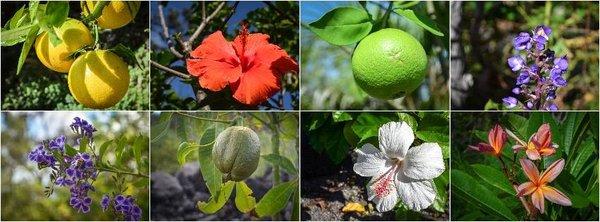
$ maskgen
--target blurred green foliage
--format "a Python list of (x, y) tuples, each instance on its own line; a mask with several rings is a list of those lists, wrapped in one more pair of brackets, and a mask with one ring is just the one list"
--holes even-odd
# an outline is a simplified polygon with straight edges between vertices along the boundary
[[(558, 178), (549, 184), (565, 193), (572, 200), (573, 206), (562, 206), (546, 201), (546, 213), (536, 218), (540, 220), (557, 220), (576, 221), (583, 220), (598, 221), (598, 150), (599, 144), (598, 140), (599, 120), (598, 113), (578, 113), (572, 112), (562, 113), (464, 113), (452, 112), (452, 146), (451, 151), (452, 161), (452, 220), (524, 220), (529, 219), (520, 201), (515, 197), (516, 192), (503, 173), (499, 159), (490, 155), (467, 150), (468, 145), (474, 145), (480, 142), (488, 143), (488, 132), (498, 122), (503, 128), (513, 131), (521, 140), (528, 141), (529, 137), (534, 134), (543, 123), (549, 123), (552, 134), (552, 143), (558, 145), (556, 153), (551, 156), (545, 157), (540, 162), (541, 169), (546, 167), (556, 160), (561, 158), (565, 159), (565, 166)], [(509, 137), (504, 147), (501, 155), (510, 173), (516, 176), (516, 182), (520, 184), (528, 181), (522, 170), (518, 160), (526, 157), (523, 151), (514, 155), (512, 148), (516, 141)], [(464, 190), (478, 191), (469, 193), (459, 192)], [(455, 182), (459, 177), (461, 181)], [(477, 185), (473, 185), (474, 180)]]
[[(93, 220), (102, 220), (107, 221), (114, 220), (115, 216), (108, 213), (104, 213), (99, 205), (103, 194), (118, 192), (112, 177), (113, 173), (100, 173), (94, 184), (96, 191), (88, 193), (92, 199), (91, 211), (87, 214), (79, 213), (69, 205), (70, 192), (66, 187), (55, 187), (54, 193), (46, 199), (43, 188), (48, 185), (50, 176), (50, 169), (39, 170), (36, 164), (28, 160), (27, 156), (34, 146), (42, 141), (37, 137), (48, 135), (42, 139), (53, 138), (61, 134), (65, 134), (71, 143), (73, 137), (69, 125), (76, 113), (57, 112), (5, 113), (1, 114), (2, 131), (1, 135), (2, 145), (2, 156), (1, 160), (2, 168), (2, 211), (1, 220), (39, 220), (43, 221), (56, 220), (76, 220), (80, 221)], [(93, 113), (89, 112), (78, 116), (89, 120), (97, 129), (94, 139), (97, 147), (105, 142), (123, 136), (127, 138), (133, 138), (141, 134), (148, 135), (149, 113), (126, 113), (104, 112)], [(132, 195), (142, 210), (142, 220), (148, 220), (149, 210), (149, 200), (148, 179), (140, 179), (139, 177), (125, 176), (127, 189), (125, 194)], [(112, 164), (116, 163), (114, 149), (109, 149), (104, 157)], [(148, 159), (149, 149), (142, 149), (142, 156)], [(149, 169), (133, 169), (148, 175)], [(125, 164), (130, 168), (136, 164)], [(132, 156), (129, 161), (134, 161)]]
[[(20, 74), (16, 75), (17, 63), (22, 43), (9, 47), (2, 47), (2, 110), (81, 110), (85, 109), (82, 105), (76, 102), (69, 92), (66, 74), (55, 72), (47, 68), (38, 60), (34, 48), (29, 52)], [(122, 44), (134, 51), (139, 65), (129, 64), (129, 68), (131, 77), (129, 90), (123, 99), (110, 109), (117, 110), (147, 110), (149, 106), (149, 91), (148, 87), (149, 77), (148, 50), (148, 2), (142, 2), (141, 7), (133, 23), (115, 30), (106, 30), (100, 31), (99, 41), (101, 48), (106, 49)], [(24, 2), (4, 2), (2, 6), (2, 27), (20, 7), (28, 3)], [(70, 2), (69, 18), (81, 18), (79, 2)]]
[[(598, 109), (598, 75), (599, 71), (598, 66), (598, 30), (599, 10), (597, 1), (577, 2), (562, 2), (558, 1), (536, 2), (456, 2), (452, 4), (462, 4), (462, 11), (455, 12), (460, 14), (460, 21), (454, 21), (459, 29), (457, 40), (458, 48), (464, 51), (464, 57), (458, 56), (452, 61), (463, 64), (465, 68), (461, 73), (453, 73), (453, 75), (470, 75), (474, 77), (464, 79), (472, 82), (467, 90), (467, 96), (452, 102), (454, 109), (484, 109), (486, 102), (491, 101), (502, 104), (502, 98), (511, 95), (511, 90), (515, 84), (518, 73), (513, 73), (507, 65), (507, 59), (515, 53), (512, 42), (514, 37), (520, 32), (527, 32), (542, 24), (549, 26), (552, 30), (548, 45), (558, 55), (566, 55), (569, 61), (569, 68), (564, 78), (569, 82), (567, 86), (558, 90), (556, 102), (560, 109), (578, 109), (593, 110)], [(453, 79), (453, 88), (457, 85), (463, 83)], [(451, 52), (455, 55), (460, 52)]]
[[(307, 21), (304, 17), (309, 15), (312, 17), (317, 13), (319, 17), (326, 13), (322, 6), (350, 6), (363, 8), (358, 2), (302, 2), (303, 7), (302, 14), (302, 54), (301, 69), (303, 74), (302, 79), (302, 109), (315, 109), (319, 110), (340, 109), (362, 109), (366, 110), (387, 109), (433, 109), (444, 110), (448, 109), (448, 90), (447, 86), (449, 62), (448, 47), (448, 22), (449, 17), (448, 2), (438, 1), (434, 2), (421, 2), (408, 8), (420, 13), (429, 16), (444, 33), (444, 37), (436, 36), (412, 21), (392, 11), (387, 23), (387, 27), (397, 28), (409, 33), (421, 42), (429, 58), (429, 68), (422, 85), (414, 91), (402, 99), (390, 100), (381, 100), (370, 97), (357, 86), (352, 75), (351, 58), (355, 45), (343, 46), (332, 45), (321, 39), (306, 27), (311, 21)], [(369, 1), (364, 4), (374, 20), (383, 17), (389, 2)], [(394, 2), (393, 8), (401, 7), (400, 2)]]
[[(299, 60), (298, 21), (297, 13), (299, 10), (297, 1), (277, 1), (275, 2), (264, 2), (265, 7), (248, 12), (245, 19), (251, 33), (258, 32), (270, 35), (269, 42), (278, 45), (288, 53), (294, 60)], [(200, 109), (196, 96), (199, 86), (197, 78), (186, 81), (153, 67), (152, 69), (153, 77), (151, 81), (151, 107), (155, 110), (181, 110)], [(193, 2), (191, 6), (180, 11), (172, 10), (165, 10), (165, 19), (170, 35), (180, 35), (184, 41), (194, 32), (202, 21), (202, 5), (205, 5), (207, 13), (212, 13), (221, 2), (214, 1), (212, 2)], [(223, 31), (224, 37), (231, 42), (239, 32), (230, 33), (226, 31), (233, 25), (238, 30), (241, 24), (231, 24), (228, 19), (231, 13), (236, 13), (233, 7), (234, 2), (230, 2), (216, 14), (215, 19), (208, 23), (192, 44), (193, 48), (197, 48), (205, 37), (219, 30)], [(161, 64), (186, 74), (185, 61), (177, 59), (168, 48), (159, 47), (157, 43), (152, 43), (151, 59)], [(216, 93), (224, 98), (212, 103), (210, 109), (248, 109), (247, 107), (241, 107), (231, 96), (229, 89)], [(292, 97), (290, 104), (294, 110), (298, 108), (298, 83), (297, 76), (292, 76), (288, 84), (281, 84)], [(171, 84), (174, 81), (180, 81), (184, 84), (189, 84), (194, 93), (194, 98), (178, 94)], [(155, 13), (152, 18), (152, 27), (162, 31), (159, 16)], [(161, 38), (165, 46), (167, 40)], [(206, 94), (216, 94), (207, 90)], [(167, 1), (162, 3), (164, 5), (168, 5)], [(188, 23), (182, 25), (182, 21)], [(183, 27), (189, 27), (185, 31)]]

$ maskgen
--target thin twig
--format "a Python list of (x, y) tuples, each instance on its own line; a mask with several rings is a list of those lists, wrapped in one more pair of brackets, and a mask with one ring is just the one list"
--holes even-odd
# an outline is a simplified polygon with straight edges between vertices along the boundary
[(177, 50), (175, 48), (172, 44), (171, 38), (169, 34), (168, 28), (164, 17), (163, 7), (160, 3), (158, 6), (158, 7), (160, 22), (163, 31), (162, 33), (163, 37), (167, 40), (167, 43), (168, 47), (172, 54), (176, 56), (177, 58), (182, 59), (185, 57)]
[(139, 173), (129, 172), (117, 170), (106, 168), (100, 167), (96, 168), (100, 171), (113, 172), (111, 173), (125, 174), (135, 176), (149, 178), (149, 176), (144, 174)]
[(162, 65), (157, 62), (150, 60), (151, 65), (152, 65), (168, 73), (169, 73), (173, 74), (181, 78), (185, 79), (189, 79), (192, 77), (188, 74), (186, 74), (172, 69)]
[(204, 29), (207, 24), (212, 20), (225, 5), (228, 2), (223, 2), (218, 5), (218, 6), (209, 16), (204, 19), (189, 39), (185, 42), (184, 49), (187, 52), (191, 51), (191, 45)]
[(216, 122), (225, 123), (229, 124), (234, 122), (231, 120), (223, 120), (207, 118), (200, 117), (192, 115), (182, 112), (176, 112), (176, 114), (200, 120), (207, 121)]
[(231, 18), (235, 12), (239, 3), (239, 1), (236, 1), (232, 7), (232, 9), (229, 15), (223, 20), (222, 24), (219, 28), (221, 31), (223, 28), (228, 22)]

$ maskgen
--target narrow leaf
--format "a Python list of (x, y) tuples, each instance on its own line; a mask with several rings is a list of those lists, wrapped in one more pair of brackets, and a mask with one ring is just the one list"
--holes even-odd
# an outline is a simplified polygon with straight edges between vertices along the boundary
[(417, 11), (416, 12), (410, 9), (403, 9), (399, 8), (394, 10), (395, 12), (411, 21), (420, 26), (431, 33), (437, 36), (444, 36), (444, 35), (439, 29), (435, 22), (429, 18), (430, 17), (426, 15)]
[(517, 195), (515, 190), (506, 177), (501, 171), (495, 168), (486, 165), (478, 164), (473, 164), (472, 167), (474, 171), (482, 180), (495, 187), (505, 192), (510, 195)]
[(294, 180), (282, 183), (274, 187), (267, 192), (257, 204), (255, 210), (259, 217), (271, 216), (280, 211), (284, 209), (287, 203), (291, 196), (298, 188), (298, 180)]
[(38, 32), (39, 28), (38, 26), (33, 26), (29, 31), (26, 38), (22, 48), (20, 54), (17, 66), (17, 75), (19, 74), (21, 70), (25, 60), (34, 42)]
[(499, 199), (491, 192), (468, 174), (459, 170), (452, 170), (451, 172), (452, 184), (451, 182), (452, 190), (452, 195), (458, 197), (471, 204), (472, 204), (471, 208), (478, 208), (487, 212), (498, 216), (506, 220), (517, 220), (516, 216), (505, 206), (503, 202)]
[(275, 166), (279, 166), (282, 168), (291, 175), (297, 175), (298, 171), (292, 162), (287, 158), (283, 156), (275, 154), (270, 154), (266, 155), (261, 156), (270, 163)]
[(253, 192), (249, 186), (243, 181), (239, 181), (241, 182), (236, 182), (236, 191), (235, 204), (238, 210), (243, 213), (247, 213), (254, 209), (256, 202), (255, 198), (252, 196)]
[(337, 111), (333, 113), (332, 114), (332, 115), (334, 122), (341, 122), (348, 121), (353, 119), (351, 115), (350, 114), (346, 112)]

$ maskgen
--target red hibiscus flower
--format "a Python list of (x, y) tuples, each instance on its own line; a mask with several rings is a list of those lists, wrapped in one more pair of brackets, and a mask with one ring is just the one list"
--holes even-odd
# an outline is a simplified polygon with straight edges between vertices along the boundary
[(247, 27), (243, 25), (240, 33), (231, 43), (225, 39), (221, 31), (217, 31), (206, 37), (198, 47), (190, 53), (190, 58), (186, 60), (187, 69), (190, 74), (197, 77), (201, 87), (214, 91), (219, 91), (229, 86), (235, 99), (241, 103), (248, 105), (255, 106), (265, 101), (279, 91), (281, 86), (280, 78), (284, 74), (291, 71), (298, 72), (298, 63), (278, 46), (268, 43), (269, 35), (258, 33), (249, 34)]

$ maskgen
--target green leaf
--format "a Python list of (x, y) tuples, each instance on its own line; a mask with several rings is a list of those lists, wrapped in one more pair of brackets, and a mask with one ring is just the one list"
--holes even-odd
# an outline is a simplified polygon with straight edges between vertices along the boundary
[[(37, 15), (38, 10), (40, 3), (39, 5), (39, 1), (35, 0), (33, 1), (29, 1), (28, 9), (29, 19), (30, 22), (35, 20), (35, 19)], [(45, 8), (44, 9), (45, 11)]]
[(282, 183), (274, 187), (267, 192), (257, 204), (255, 210), (259, 217), (271, 216), (280, 211), (284, 209), (287, 203), (291, 196), (298, 188), (298, 180), (297, 179)]
[(578, 177), (581, 171), (581, 170), (585, 165), (588, 159), (592, 156), (594, 152), (597, 148), (594, 143), (594, 141), (590, 139), (586, 139), (578, 148), (579, 148), (576, 153), (577, 156), (575, 158), (571, 163), (571, 167), (569, 171), (573, 176)]
[(139, 135), (134, 142), (133, 147), (133, 153), (136, 160), (136, 165), (137, 163), (138, 167), (142, 164), (142, 153), (143, 149), (148, 147), (148, 139), (146, 136), (140, 135)]
[(452, 195), (458, 197), (473, 205), (467, 208), (478, 208), (492, 214), (499, 216), (505, 220), (517, 220), (517, 218), (504, 204), (504, 203), (478, 181), (473, 178), (468, 174), (459, 170), (451, 170), (452, 185)]
[(45, 13), (39, 22), (40, 22), (40, 26), (44, 29), (49, 29), (55, 27), (60, 27), (67, 18), (69, 11), (69, 2), (65, 1), (49, 1), (46, 5)]
[(39, 28), (38, 26), (33, 26), (29, 31), (26, 38), (21, 50), (17, 66), (17, 75), (19, 74), (22, 68), (24, 62), (34, 42), (38, 32)]
[(473, 164), (471, 166), (476, 174), (484, 181), (493, 186), (509, 194), (510, 195), (515, 196), (516, 192), (504, 174), (499, 170), (495, 168), (486, 165), (478, 164)]
[(110, 49), (109, 50), (125, 60), (129, 65), (135, 65), (140, 66), (135, 56), (135, 54), (129, 47), (119, 43), (118, 45)]
[(526, 136), (526, 133), (528, 121), (527, 118), (524, 117), (520, 115), (513, 113), (507, 113), (505, 117), (511, 126), (511, 131), (514, 130), (513, 132), (522, 139), (528, 139), (528, 136)]
[(5, 28), (9, 29), (13, 29), (18, 27), (22, 25), (24, 23), (29, 21), (28, 18), (28, 11), (25, 11), (25, 6), (23, 6), (18, 10), (17, 10), (11, 19), (6, 23)]
[(444, 143), (448, 143), (449, 141), (449, 137), (447, 133), (443, 133), (432, 131), (418, 131), (414, 134), (416, 134), (416, 137), (426, 142)]
[(67, 144), (65, 144), (65, 153), (69, 156), (73, 156), (77, 154), (77, 150), (76, 150), (71, 146)]
[(297, 175), (298, 171), (292, 162), (287, 158), (283, 156), (276, 154), (269, 154), (267, 155), (262, 155), (262, 158), (266, 160), (270, 163), (275, 166), (279, 166), (282, 168), (291, 175)]
[(107, 141), (106, 141), (100, 146), (99, 151), (99, 157), (102, 163), (103, 158), (106, 153), (106, 152), (111, 144), (113, 143), (113, 140), (109, 140)]
[(446, 176), (441, 176), (434, 179), (434, 183), (436, 188), (437, 194), (435, 199), (433, 205), (432, 205), (435, 210), (439, 212), (445, 212), (446, 205), (448, 201), (448, 196), (447, 189), (448, 181), (447, 179), (449, 170), (447, 170), (442, 174)]
[(418, 4), (421, 1), (395, 1), (394, 4), (394, 9), (400, 9), (409, 8)]
[(292, 204), (293, 204), (292, 214), (291, 219), (293, 221), (300, 221), (300, 210), (299, 205), (300, 207), (299, 198), (299, 190), (296, 190), (293, 194), (292, 198), (293, 198)]
[(369, 138), (378, 136), (378, 132), (380, 127), (386, 123), (390, 122), (393, 120), (386, 116), (370, 114), (371, 113), (361, 113), (353, 124), (352, 127), (353, 130), (357, 135), (360, 139), (359, 145), (361, 144)]
[(337, 111), (333, 113), (332, 112), (333, 121), (336, 122), (341, 122), (348, 121), (353, 119), (351, 115), (350, 114), (346, 112)]
[(585, 113), (569, 113), (561, 126), (561, 127), (564, 131), (563, 136), (564, 140), (563, 141), (563, 146), (562, 146), (566, 153), (571, 154), (571, 150), (573, 145), (573, 141), (577, 140), (576, 135), (577, 131), (585, 116)]
[(177, 159), (179, 164), (181, 165), (185, 164), (187, 155), (188, 155), (192, 152), (195, 151), (200, 148), (200, 145), (199, 144), (184, 142), (182, 143), (181, 143), (177, 151)]
[[(211, 195), (216, 195), (221, 188), (222, 178), (222, 174), (216, 167), (212, 159), (212, 146), (201, 146), (198, 152), (198, 159), (200, 166), (200, 170)], [(209, 144), (213, 142), (215, 138), (215, 128), (211, 127), (204, 132), (200, 140), (201, 144)]]
[(188, 132), (187, 134), (188, 129), (187, 124), (187, 120), (183, 118), (178, 118), (177, 133), (178, 138), (182, 141), (188, 141)]
[(236, 189), (235, 204), (238, 210), (243, 213), (247, 213), (254, 209), (256, 202), (255, 198), (252, 196), (253, 192), (244, 181), (239, 181), (241, 182), (236, 182)]
[[(13, 29), (7, 30), (2, 30), (1, 34), (0, 34), (2, 37), (0, 42), (0, 46), (12, 46), (25, 41), (26, 40), (29, 33), (32, 29), (39, 31), (39, 26), (30, 24), (31, 25), (27, 25)], [(37, 37), (37, 32), (36, 35)]]
[(199, 201), (197, 204), (198, 209), (202, 212), (206, 214), (213, 214), (220, 210), (222, 208), (229, 198), (233, 190), (235, 183), (236, 182), (231, 181), (227, 181), (223, 186), (221, 190), (218, 194), (214, 195), (211, 195), (211, 196), (207, 202)]
[(322, 39), (334, 45), (350, 45), (358, 42), (370, 33), (373, 26), (370, 17), (366, 11), (353, 7), (338, 7), (326, 13), (319, 19), (313, 22), (308, 25), (309, 29)]
[(85, 153), (89, 142), (88, 143), (88, 138), (86, 137), (82, 137), (79, 146), (79, 152), (81, 153)]
[(151, 142), (156, 142), (158, 139), (166, 134), (166, 131), (169, 127), (173, 113), (171, 112), (162, 112), (157, 122), (152, 124), (151, 135)]
[(418, 128), (418, 123), (416, 119), (411, 115), (407, 113), (397, 113), (398, 116), (400, 121), (405, 122), (414, 130), (417, 130)]
[(426, 15), (417, 11), (417, 12), (414, 11), (410, 9), (404, 9), (399, 8), (393, 10), (400, 15), (401, 15), (415, 23), (431, 33), (437, 36), (444, 36), (444, 35), (439, 29), (436, 23), (432, 20)]

